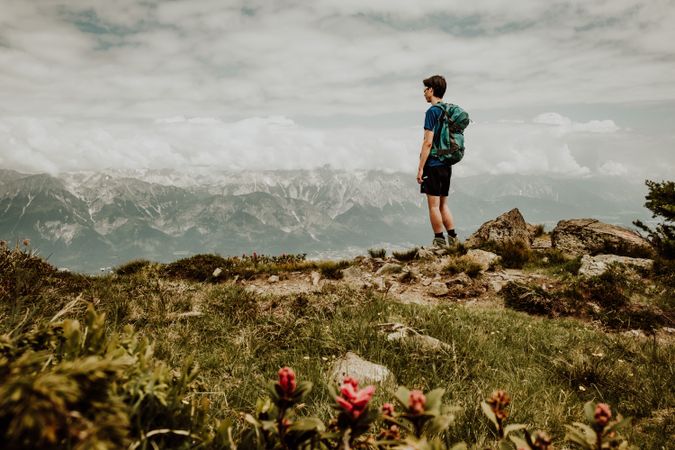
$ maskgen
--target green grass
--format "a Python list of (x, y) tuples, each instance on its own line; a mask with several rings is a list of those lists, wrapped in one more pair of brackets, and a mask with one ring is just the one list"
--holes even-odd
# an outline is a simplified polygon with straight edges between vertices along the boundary
[[(239, 412), (252, 410), (258, 397), (263, 396), (266, 382), (275, 378), (278, 368), (288, 365), (295, 369), (299, 378), (315, 382), (315, 389), (308, 400), (306, 413), (327, 417), (332, 413), (325, 377), (331, 361), (350, 350), (369, 360), (386, 366), (394, 373), (399, 384), (426, 391), (439, 386), (446, 389), (445, 402), (464, 408), (447, 438), (449, 442), (463, 441), (490, 444), (493, 434), (478, 404), (496, 388), (506, 389), (513, 399), (511, 420), (551, 431), (560, 447), (565, 423), (581, 419), (583, 402), (593, 399), (611, 404), (615, 411), (638, 419), (630, 438), (642, 448), (668, 447), (667, 434), (652, 424), (652, 416), (675, 406), (674, 381), (675, 345), (609, 334), (573, 319), (545, 319), (502, 308), (469, 308), (453, 305), (429, 306), (399, 304), (372, 292), (327, 284), (321, 292), (282, 296), (252, 294), (235, 285), (206, 283), (164, 278), (160, 271), (140, 272), (127, 276), (79, 277), (47, 279), (37, 292), (0, 304), (0, 333), (30, 328), (35, 323), (50, 317), (78, 295), (82, 300), (71, 309), (67, 316), (83, 317), (86, 300), (95, 304), (98, 310), (106, 313), (109, 332), (130, 325), (156, 342), (156, 356), (178, 369), (186, 357), (193, 357), (201, 369), (202, 395), (211, 399), (211, 414), (241, 422)], [(429, 353), (404, 342), (389, 342), (374, 324), (399, 321), (449, 344), (451, 350)], [(375, 400), (377, 405), (392, 399), (392, 392), (378, 391)], [(180, 313), (198, 310), (201, 316), (177, 318)], [(665, 422), (673, 433), (673, 421)], [(345, 263), (334, 263), (331, 270)]]

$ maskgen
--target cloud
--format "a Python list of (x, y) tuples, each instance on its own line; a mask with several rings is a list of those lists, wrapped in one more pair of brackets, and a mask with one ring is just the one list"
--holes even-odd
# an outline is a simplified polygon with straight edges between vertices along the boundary
[[(0, 151), (3, 164), (23, 170), (51, 172), (108, 168), (165, 168), (188, 169), (196, 166), (230, 170), (253, 169), (308, 169), (328, 164), (336, 168), (348, 169), (374, 169), (411, 172), (416, 170), (422, 135), (421, 126), (390, 128), (386, 127), (336, 126), (328, 128), (307, 127), (285, 116), (253, 117), (236, 121), (229, 121), (216, 117), (173, 116), (154, 120), (118, 122), (104, 126), (91, 121), (75, 121), (50, 118), (39, 119), (23, 117), (0, 119), (0, 142), (9, 142), (13, 152)], [(530, 174), (547, 173), (569, 176), (584, 176), (592, 174), (619, 174), (634, 155), (631, 149), (645, 143), (631, 133), (615, 131), (619, 140), (584, 163), (584, 148), (596, 148), (597, 131), (589, 132), (599, 121), (579, 123), (557, 113), (547, 113), (529, 121), (505, 120), (490, 122), (474, 122), (466, 131), (467, 152), (464, 160), (455, 168), (459, 175), (510, 173)]]
[[(664, 144), (672, 141), (672, 131), (663, 129), (660, 136), (648, 136), (634, 125), (631, 132), (613, 116), (613, 108), (675, 101), (675, 57), (672, 0), (552, 1), (521, 0), (508, 3), (486, 0), (453, 4), (438, 0), (421, 3), (398, 0), (237, 1), (203, 0), (93, 2), (89, 0), (37, 2), (4, 0), (0, 28), (0, 162), (21, 168), (50, 171), (77, 168), (207, 164), (236, 167), (263, 165), (277, 168), (329, 164), (339, 167), (384, 167), (394, 170), (414, 168), (420, 137), (416, 120), (423, 112), (421, 79), (435, 72), (448, 76), (448, 97), (471, 111), (500, 110), (502, 122), (479, 119), (467, 134), (471, 149), (459, 170), (467, 173), (537, 171), (580, 175), (597, 172), (612, 152), (609, 148), (599, 153), (595, 148), (631, 141), (646, 152), (670, 158), (664, 166), (674, 163)], [(541, 111), (563, 111), (567, 105), (604, 104), (606, 113), (582, 119), (568, 113), (537, 114)], [(326, 127), (302, 125), (300, 117), (325, 118)], [(389, 123), (393, 117), (411, 117), (404, 128)], [(333, 117), (347, 117), (349, 124), (331, 125)], [(616, 162), (624, 164), (631, 156), (618, 156)], [(536, 109), (526, 117), (516, 111)]]
[(628, 171), (627, 167), (620, 163), (613, 161), (608, 161), (601, 166), (600, 166), (598, 171), (600, 174), (614, 176), (622, 175), (626, 175), (629, 171)]
[(613, 120), (608, 119), (602, 120), (593, 120), (583, 123), (578, 123), (574, 122), (569, 118), (561, 115), (561, 114), (549, 112), (538, 115), (531, 120), (534, 124), (550, 125), (558, 127), (560, 133), (578, 132), (601, 133), (613, 133), (619, 131), (620, 129)]

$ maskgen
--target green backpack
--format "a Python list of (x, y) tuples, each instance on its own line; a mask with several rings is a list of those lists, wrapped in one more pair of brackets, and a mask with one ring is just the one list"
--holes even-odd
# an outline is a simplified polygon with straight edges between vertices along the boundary
[(443, 112), (436, 125), (433, 138), (432, 147), (430, 154), (438, 158), (446, 164), (453, 165), (460, 161), (464, 155), (464, 137), (463, 132), (470, 123), (469, 114), (457, 105), (438, 102), (435, 106), (440, 108)]

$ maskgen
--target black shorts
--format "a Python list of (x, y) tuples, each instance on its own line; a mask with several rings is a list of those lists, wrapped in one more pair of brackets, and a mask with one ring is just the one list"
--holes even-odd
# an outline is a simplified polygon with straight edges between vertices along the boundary
[(447, 166), (431, 167), (425, 166), (423, 170), (423, 181), (420, 187), (420, 192), (424, 194), (435, 196), (448, 196), (449, 192), (451, 175), (452, 173), (452, 166)]

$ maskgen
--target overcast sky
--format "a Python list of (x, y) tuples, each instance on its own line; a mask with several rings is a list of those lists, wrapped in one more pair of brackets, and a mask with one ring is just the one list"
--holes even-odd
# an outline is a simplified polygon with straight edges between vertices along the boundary
[(457, 171), (465, 175), (496, 173), (557, 174), (573, 176), (604, 174), (673, 179), (675, 162), (675, 0), (559, 0), (411, 1), (387, 0), (245, 1), (223, 0), (110, 0), (104, 1), (0, 0), (0, 167), (28, 171), (62, 171), (113, 168), (213, 167), (220, 169), (280, 169), (309, 168), (325, 164), (344, 169), (367, 168), (412, 171), (416, 168), (425, 109), (422, 79), (434, 74), (444, 74), (449, 85), (445, 100), (462, 105), (475, 121), (466, 132), (467, 152)]

